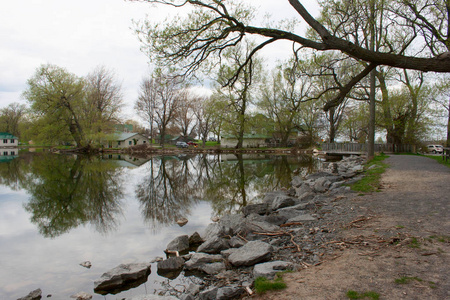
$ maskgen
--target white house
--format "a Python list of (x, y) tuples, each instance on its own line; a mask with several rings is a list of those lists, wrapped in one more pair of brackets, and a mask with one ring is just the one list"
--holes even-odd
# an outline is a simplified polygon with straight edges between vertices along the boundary
[(18, 147), (19, 139), (13, 135), (7, 132), (0, 132), (0, 148), (3, 148), (8, 147), (8, 148), (12, 147), (16, 148)]
[(149, 139), (138, 133), (128, 133), (123, 132), (115, 134), (115, 139), (109, 142), (109, 148), (126, 148), (132, 146), (145, 144), (149, 144), (150, 143)]

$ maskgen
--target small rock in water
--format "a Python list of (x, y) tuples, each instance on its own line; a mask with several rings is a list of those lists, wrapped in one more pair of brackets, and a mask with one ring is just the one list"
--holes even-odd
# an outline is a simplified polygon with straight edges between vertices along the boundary
[(92, 265), (90, 261), (86, 261), (81, 263), (80, 264), (80, 265), (86, 268), (91, 268)]
[(221, 219), (219, 217), (215, 216), (211, 218), (211, 221), (213, 222), (217, 222)]
[(93, 296), (84, 292), (80, 292), (76, 294), (70, 296), (71, 298), (75, 298), (77, 300), (88, 300), (92, 299)]
[(42, 295), (42, 291), (40, 288), (30, 292), (27, 296), (17, 299), (19, 300), (37, 300), (41, 299)]
[(181, 218), (177, 220), (176, 223), (181, 227), (182, 227), (188, 223), (188, 220), (185, 218)]
[(161, 257), (157, 257), (153, 259), (150, 263), (152, 263), (159, 262), (164, 260), (165, 259)]

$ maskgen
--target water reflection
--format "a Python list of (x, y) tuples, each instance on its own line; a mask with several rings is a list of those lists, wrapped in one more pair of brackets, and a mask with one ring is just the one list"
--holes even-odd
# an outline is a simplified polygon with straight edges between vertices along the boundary
[[(31, 214), (31, 222), (35, 224), (43, 236), (53, 238), (81, 225), (90, 224), (99, 232), (106, 233), (117, 228), (123, 208), (123, 183), (134, 186), (135, 197), (139, 203), (144, 222), (154, 229), (174, 223), (179, 218), (188, 216), (192, 207), (202, 200), (210, 201), (215, 215), (219, 216), (237, 211), (247, 204), (259, 201), (264, 192), (288, 187), (295, 172), (310, 173), (317, 168), (318, 161), (309, 156), (277, 156), (230, 154), (221, 156), (208, 154), (137, 158), (121, 155), (101, 157), (92, 157), (72, 155), (58, 155), (47, 153), (26, 153), (19, 158), (0, 165), (0, 183), (15, 190), (24, 189), (29, 193), (30, 199), (24, 206), (25, 210)], [(127, 182), (123, 170), (124, 166), (139, 168), (141, 176), (137, 183)]]

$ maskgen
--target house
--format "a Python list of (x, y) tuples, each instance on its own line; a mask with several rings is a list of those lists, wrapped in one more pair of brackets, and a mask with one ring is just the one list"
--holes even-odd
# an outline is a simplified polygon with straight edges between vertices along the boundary
[[(271, 138), (272, 137), (267, 135), (261, 134), (244, 134), (243, 141), (243, 148), (250, 148), (267, 147), (267, 145)], [(221, 137), (221, 147), (228, 148), (232, 148), (236, 146), (238, 142), (238, 140), (235, 136), (227, 135), (226, 135)]]
[(19, 143), (19, 138), (7, 132), (0, 132), (0, 148), (3, 148), (8, 147), (8, 148), (12, 147), (17, 148)]
[(115, 138), (116, 139), (109, 141), (108, 147), (111, 148), (126, 148), (132, 146), (145, 144), (149, 144), (150, 143), (149, 139), (138, 133), (128, 133), (123, 132), (115, 134)]

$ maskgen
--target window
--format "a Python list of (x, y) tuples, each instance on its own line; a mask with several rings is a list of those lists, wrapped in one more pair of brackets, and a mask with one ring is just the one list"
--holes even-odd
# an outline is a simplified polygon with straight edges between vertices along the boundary
[(132, 145), (132, 141), (129, 141), (129, 145)]
[(4, 156), (8, 156), (8, 152), (6, 151), (4, 152), (3, 153)]
[(118, 143), (119, 147), (121, 144), (121, 142), (119, 140)]
[(11, 155), (15, 155), (15, 151), (11, 151)]
[(8, 140), (7, 139), (3, 139), (3, 143), (6, 144), (8, 143)]
[(10, 143), (14, 143), (15, 141), (16, 140), (12, 139), (11, 138)]

